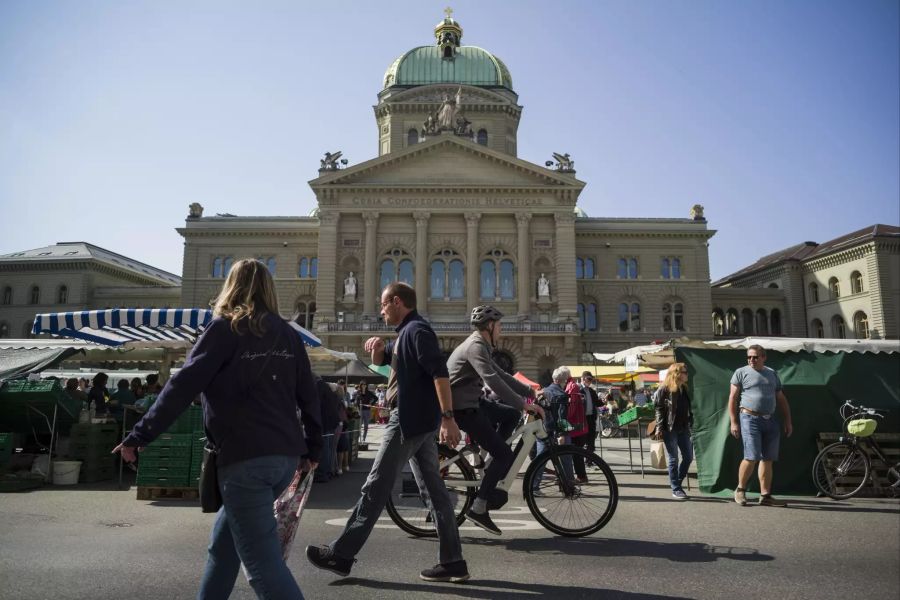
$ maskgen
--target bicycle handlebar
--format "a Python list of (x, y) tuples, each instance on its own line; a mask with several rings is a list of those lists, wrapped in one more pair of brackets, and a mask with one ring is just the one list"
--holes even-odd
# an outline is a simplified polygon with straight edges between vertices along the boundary
[[(877, 417), (884, 418), (884, 415), (871, 408), (860, 405), (859, 406), (852, 404), (853, 399), (848, 399), (841, 407), (839, 411), (842, 418), (845, 420), (858, 416), (868, 415)], [(885, 412), (889, 412), (889, 409), (876, 409)], [(850, 409), (847, 415), (847, 411), (848, 408)]]

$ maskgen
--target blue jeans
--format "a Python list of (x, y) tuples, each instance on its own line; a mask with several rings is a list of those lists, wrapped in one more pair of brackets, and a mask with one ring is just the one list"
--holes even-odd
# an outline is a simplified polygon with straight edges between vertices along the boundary
[[(690, 430), (686, 429), (678, 431), (666, 431), (663, 427), (663, 441), (666, 447), (668, 462), (668, 471), (671, 487), (673, 491), (682, 489), (682, 482), (688, 474), (688, 470), (693, 459), (693, 452), (690, 434)], [(681, 453), (681, 461), (679, 466), (678, 457), (679, 449)]]
[(454, 511), (448, 490), (440, 475), (435, 432), (429, 432), (409, 438), (403, 438), (400, 431), (398, 410), (393, 410), (385, 430), (383, 439), (367, 479), (361, 490), (361, 495), (341, 535), (329, 545), (338, 558), (352, 559), (360, 552), (382, 512), (404, 465), (409, 462), (424, 498), (431, 506), (439, 538), (439, 563), (446, 564), (462, 560), (462, 550)]
[(336, 439), (334, 435), (323, 435), (323, 446), (321, 454), (321, 459), (315, 473), (316, 476), (315, 481), (328, 481), (331, 477), (335, 469), (335, 457)]
[(254, 458), (218, 468), (219, 484), (223, 499), (223, 506), (218, 512), (212, 529), (206, 567), (197, 598), (203, 600), (218, 600), (228, 598), (234, 586), (242, 562), (250, 584), (258, 598), (295, 600), (304, 598), (282, 556), (281, 545), (277, 536), (273, 507), (274, 501), (290, 483), (298, 465), (298, 457), (272, 455)]

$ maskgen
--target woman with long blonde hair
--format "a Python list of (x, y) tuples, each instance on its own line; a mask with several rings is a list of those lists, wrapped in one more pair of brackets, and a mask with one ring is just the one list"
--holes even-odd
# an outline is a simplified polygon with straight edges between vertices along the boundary
[(208, 559), (198, 595), (200, 599), (229, 598), (242, 562), (251, 586), (259, 598), (302, 599), (302, 593), (283, 559), (272, 504), (291, 481), (297, 468), (313, 470), (317, 464), (322, 445), (321, 412), (308, 357), (298, 333), (279, 316), (273, 280), (264, 263), (247, 258), (234, 263), (214, 304), (214, 318), (200, 336), (181, 370), (167, 382), (152, 407), (114, 452), (120, 452), (126, 462), (134, 462), (137, 450), (149, 444), (170, 426), (198, 394), (202, 394), (205, 431), (217, 454), (217, 475), (223, 503), (215, 518), (208, 550)]
[[(693, 417), (687, 386), (688, 377), (686, 365), (682, 363), (674, 363), (668, 370), (664, 380), (653, 397), (656, 413), (656, 432), (661, 436), (666, 448), (668, 460), (668, 471), (673, 498), (683, 500), (688, 498), (682, 487), (682, 482), (688, 474), (688, 470), (693, 459), (693, 452), (691, 438), (691, 429)], [(682, 458), (679, 464), (679, 450)]]

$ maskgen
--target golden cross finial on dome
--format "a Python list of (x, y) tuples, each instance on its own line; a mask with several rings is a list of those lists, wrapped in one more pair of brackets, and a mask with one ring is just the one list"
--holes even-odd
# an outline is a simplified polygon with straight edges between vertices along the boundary
[(451, 18), (452, 12), (453, 14), (453, 9), (449, 6), (444, 9), (444, 11), (447, 19)]

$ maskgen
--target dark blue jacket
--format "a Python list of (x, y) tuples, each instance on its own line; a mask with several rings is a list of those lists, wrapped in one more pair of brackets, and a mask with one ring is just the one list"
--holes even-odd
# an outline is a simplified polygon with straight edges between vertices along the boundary
[[(215, 318), (198, 339), (182, 369), (168, 381), (154, 404), (124, 441), (125, 446), (146, 446), (167, 429), (201, 392), (205, 426), (219, 451), (218, 466), (266, 455), (304, 456), (317, 461), (322, 447), (321, 411), (308, 356), (298, 333), (278, 316), (269, 314), (264, 318), (265, 331), (261, 338), (249, 333), (238, 334), (232, 330), (230, 320)], [(297, 415), (298, 407), (301, 411), (302, 427)]]
[(386, 345), (382, 364), (391, 364), (395, 353), (397, 358), (396, 373), (398, 388), (397, 401), (401, 434), (404, 438), (438, 430), (441, 418), (441, 411), (434, 382), (435, 379), (449, 377), (445, 356), (440, 349), (436, 335), (428, 322), (415, 311), (411, 311), (396, 329), (398, 337)]
[(569, 400), (569, 396), (561, 386), (555, 382), (543, 389), (545, 404), (545, 408), (549, 408), (545, 412), (545, 428), (547, 432), (552, 434), (558, 429), (560, 420), (566, 419)]

